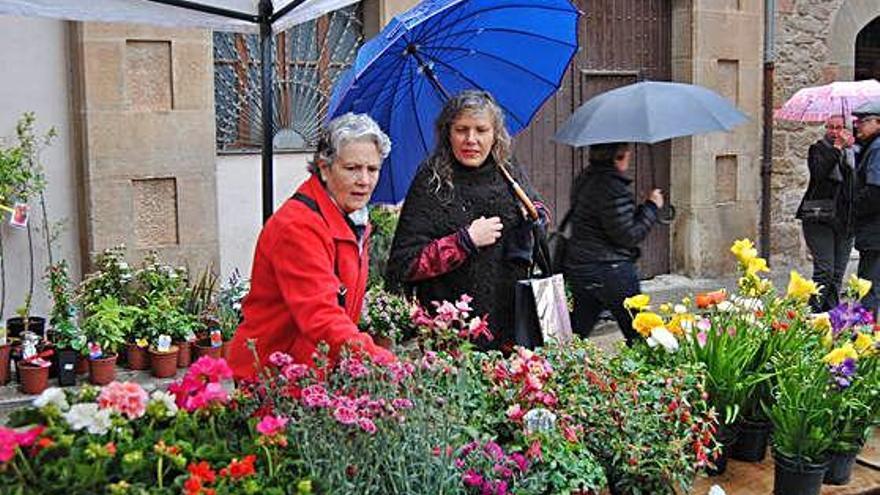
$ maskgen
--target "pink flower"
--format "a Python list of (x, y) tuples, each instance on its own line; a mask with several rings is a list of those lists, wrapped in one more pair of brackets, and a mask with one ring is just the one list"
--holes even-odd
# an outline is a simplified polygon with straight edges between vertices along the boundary
[(369, 370), (359, 358), (347, 358), (340, 361), (339, 366), (341, 371), (353, 378), (361, 378), (369, 374)]
[(27, 447), (32, 445), (45, 429), (43, 425), (39, 425), (22, 432), (17, 432), (16, 430), (4, 427), (0, 427), (0, 463), (5, 463), (9, 461), (13, 458), (18, 447)]
[(469, 303), (474, 299), (467, 294), (463, 294), (455, 304), (455, 307), (460, 311), (466, 313), (472, 311)]
[(411, 400), (404, 398), (397, 398), (392, 401), (392, 406), (396, 409), (410, 409), (414, 406)]
[(364, 431), (371, 435), (376, 433), (377, 428), (373, 421), (368, 418), (360, 418), (357, 422), (359, 427)]
[(276, 351), (271, 354), (269, 358), (269, 363), (278, 368), (281, 369), (289, 365), (294, 363), (293, 358), (288, 354), (282, 352)]
[(706, 346), (707, 341), (708, 334), (704, 331), (699, 331), (696, 336), (698, 344), (701, 348)]
[(307, 387), (302, 390), (302, 401), (305, 406), (310, 407), (328, 407), (330, 404), (330, 399), (324, 387), (320, 385), (315, 384)]
[(272, 436), (283, 432), (289, 420), (285, 417), (268, 415), (263, 417), (256, 427), (256, 430), (261, 434), (267, 436)]
[(519, 404), (514, 404), (508, 408), (507, 413), (507, 417), (512, 421), (517, 422), (521, 422), (525, 412)]
[(482, 486), (484, 482), (483, 477), (473, 469), (469, 469), (469, 470), (462, 474), (462, 479), (466, 486), (470, 487), (477, 488)]
[(282, 370), (282, 375), (289, 381), (296, 381), (308, 375), (309, 367), (303, 364), (291, 363), (292, 364), (285, 365)]
[(387, 369), (394, 383), (398, 383), (411, 376), (415, 369), (414, 365), (409, 362), (403, 363), (398, 361), (387, 365)]
[(114, 381), (103, 388), (98, 398), (99, 407), (103, 409), (110, 409), (126, 417), (131, 420), (144, 416), (149, 398), (148, 394), (139, 384), (132, 382), (118, 382)]
[(225, 404), (228, 400), (228, 394), (224, 388), (218, 383), (209, 383), (203, 388), (188, 398), (184, 405), (184, 409), (190, 412), (207, 408), (213, 405), (220, 405)]
[(203, 356), (194, 363), (190, 368), (187, 375), (192, 375), (206, 382), (219, 382), (219, 381), (232, 378), (232, 371), (224, 359), (216, 359), (209, 356)]
[(518, 452), (511, 454), (510, 459), (514, 462), (521, 473), (524, 473), (528, 468), (528, 461), (526, 457), (522, 454)]
[(341, 406), (335, 409), (333, 413), (334, 418), (341, 424), (350, 425), (357, 423), (359, 418), (355, 410), (349, 407)]

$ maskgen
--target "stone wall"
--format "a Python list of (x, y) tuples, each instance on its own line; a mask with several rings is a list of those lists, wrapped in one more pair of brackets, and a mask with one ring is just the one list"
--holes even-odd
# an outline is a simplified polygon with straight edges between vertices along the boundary
[[(876, 0), (780, 0), (777, 11), (776, 72), (774, 91), (774, 107), (778, 108), (800, 88), (824, 84), (836, 80), (851, 80), (853, 73), (853, 59), (855, 39), (858, 31), (874, 18), (880, 15), (880, 3)], [(776, 262), (800, 262), (806, 258), (806, 251), (802, 236), (800, 222), (793, 217), (808, 182), (806, 159), (808, 146), (823, 134), (822, 123), (806, 124), (776, 121), (774, 132), (772, 193), (772, 237), (771, 248)]]

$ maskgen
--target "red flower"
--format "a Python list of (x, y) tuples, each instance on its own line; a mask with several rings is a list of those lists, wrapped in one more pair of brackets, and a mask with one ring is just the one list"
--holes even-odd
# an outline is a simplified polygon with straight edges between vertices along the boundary
[(112, 442), (108, 442), (105, 446), (106, 451), (111, 457), (115, 455), (117, 451), (116, 445)]
[(216, 479), (216, 474), (207, 461), (202, 461), (198, 463), (192, 463), (188, 466), (188, 470), (192, 476), (212, 484)]
[(542, 455), (541, 444), (540, 440), (534, 440), (527, 451), (526, 455), (529, 459), (533, 459), (542, 460)]
[(243, 460), (233, 459), (230, 463), (227, 469), (222, 470), (220, 475), (227, 475), (234, 479), (239, 479), (256, 474), (254, 464), (256, 459), (256, 455), (247, 455)]

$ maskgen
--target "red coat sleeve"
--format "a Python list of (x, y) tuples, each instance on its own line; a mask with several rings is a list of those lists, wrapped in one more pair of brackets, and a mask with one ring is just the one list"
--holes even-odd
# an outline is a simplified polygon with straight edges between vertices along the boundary
[(364, 350), (381, 363), (395, 360), (394, 355), (385, 349), (375, 345), (371, 337), (360, 331), (338, 302), (338, 293), (340, 282), (334, 272), (333, 255), (333, 241), (320, 223), (295, 223), (287, 229), (271, 249), (271, 255), (274, 259), (276, 281), (290, 314), (301, 334), (300, 338), (306, 338), (315, 343), (326, 342), (330, 347), (331, 357), (335, 358), (344, 345)]

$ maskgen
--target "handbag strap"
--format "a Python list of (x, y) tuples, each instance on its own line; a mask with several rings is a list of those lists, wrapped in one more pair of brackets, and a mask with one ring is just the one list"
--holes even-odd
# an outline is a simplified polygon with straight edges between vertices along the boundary
[[(308, 208), (319, 215), (327, 225), (327, 221), (323, 216), (317, 203), (314, 199), (300, 192), (297, 192), (290, 198), (303, 204)], [(338, 304), (342, 307), (345, 308), (347, 289), (344, 285), (340, 285), (337, 295)], [(339, 266), (339, 255), (334, 256), (334, 274), (341, 283), (341, 280)]]

